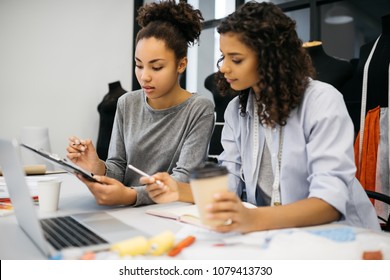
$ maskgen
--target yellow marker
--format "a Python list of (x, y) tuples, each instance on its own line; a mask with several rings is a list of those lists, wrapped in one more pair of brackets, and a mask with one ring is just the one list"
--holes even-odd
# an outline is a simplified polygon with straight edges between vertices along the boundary
[(165, 231), (161, 233), (148, 240), (149, 246), (148, 254), (155, 256), (159, 256), (164, 254), (171, 250), (174, 244), (174, 239), (175, 241), (174, 234), (170, 231)]
[(115, 251), (122, 257), (128, 255), (132, 256), (141, 255), (145, 254), (148, 250), (149, 249), (149, 245), (148, 241), (145, 237), (141, 236), (139, 236), (127, 240), (121, 241), (116, 243), (111, 246), (111, 251)]

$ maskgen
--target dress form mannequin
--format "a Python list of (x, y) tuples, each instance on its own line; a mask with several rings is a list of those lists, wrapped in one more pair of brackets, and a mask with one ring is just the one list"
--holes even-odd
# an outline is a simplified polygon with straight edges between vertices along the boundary
[[(367, 96), (367, 106), (366, 111), (375, 108), (376, 106), (387, 107), (388, 105), (388, 88), (389, 82), (388, 73), (390, 58), (390, 14), (389, 14), (382, 17), (382, 32), (369, 66), (368, 73)], [(374, 40), (360, 47), (360, 57), (357, 70), (357, 91), (361, 100), (363, 76), (363, 69), (372, 48), (376, 40)]]
[[(388, 67), (390, 60), (390, 14), (382, 17), (382, 33), (377, 45), (369, 66), (368, 73), (367, 95), (366, 112), (378, 106), (387, 106), (388, 98)], [(364, 67), (376, 39), (361, 46), (359, 58), (357, 62), (356, 70), (354, 76), (345, 89), (346, 93), (344, 97), (346, 101), (348, 110), (354, 123), (356, 134), (360, 128), (360, 118), (362, 95), (363, 73)]]
[(317, 79), (324, 82), (329, 83), (342, 92), (342, 88), (345, 83), (352, 77), (353, 73), (353, 67), (348, 61), (336, 58), (329, 55), (324, 51), (323, 47), (322, 42), (318, 41), (314, 41), (310, 42), (307, 42), (302, 45), (305, 47), (311, 57), (312, 61), (317, 73)]
[(101, 160), (106, 160), (107, 158), (108, 149), (111, 137), (111, 133), (113, 125), (116, 109), (117, 102), (118, 98), (126, 92), (121, 86), (121, 82), (117, 81), (109, 84), (109, 91), (104, 97), (102, 101), (98, 106), (98, 111), (100, 115), (99, 131), (96, 149), (99, 156)]

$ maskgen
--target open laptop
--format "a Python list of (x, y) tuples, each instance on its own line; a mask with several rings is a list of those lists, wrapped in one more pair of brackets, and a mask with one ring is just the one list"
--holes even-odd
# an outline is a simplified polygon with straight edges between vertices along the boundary
[[(19, 156), (19, 146), (17, 142), (3, 139), (0, 139), (0, 164), (7, 186), (17, 220), (19, 225), (40, 250), (48, 257), (55, 256), (64, 249), (68, 248), (77, 247), (87, 250), (101, 250), (108, 249), (113, 243), (141, 235), (146, 236), (148, 235), (122, 222), (105, 212), (84, 213), (68, 216), (39, 219), (27, 184)], [(56, 232), (62, 230), (66, 232)]]

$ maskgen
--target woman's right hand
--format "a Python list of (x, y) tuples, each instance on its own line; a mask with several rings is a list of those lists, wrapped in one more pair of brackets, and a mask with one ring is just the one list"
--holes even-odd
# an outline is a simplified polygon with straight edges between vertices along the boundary
[[(155, 174), (150, 177), (140, 177), (140, 183), (147, 185), (146, 189), (150, 198), (156, 203), (164, 203), (177, 201), (188, 202), (194, 203), (192, 194), (189, 183), (185, 183), (177, 181), (171, 176), (165, 172), (161, 172)], [(156, 182), (159, 181), (159, 183)]]
[(156, 203), (164, 203), (176, 201), (179, 199), (178, 186), (177, 182), (167, 173), (157, 173), (150, 177), (140, 177), (140, 183), (147, 185), (146, 188), (150, 198)]
[(105, 175), (105, 165), (103, 161), (99, 158), (95, 148), (92, 142), (89, 138), (84, 140), (77, 137), (73, 136), (69, 138), (69, 144), (67, 148), (67, 158), (71, 160), (76, 165), (97, 175)]

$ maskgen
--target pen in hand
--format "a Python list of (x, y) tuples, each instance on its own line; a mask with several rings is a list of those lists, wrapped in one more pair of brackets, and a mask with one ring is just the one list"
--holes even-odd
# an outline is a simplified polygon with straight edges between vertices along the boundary
[(87, 145), (85, 143), (81, 143), (83, 142), (79, 140), (72, 140), (71, 142), (71, 146), (76, 149), (82, 152), (85, 152), (86, 148), (87, 150)]
[[(139, 174), (145, 177), (149, 177), (150, 178), (151, 176), (137, 168), (130, 164), (129, 163), (128, 167)], [(157, 180), (156, 179), (156, 184), (160, 186), (162, 186), (163, 185), (161, 181)]]

